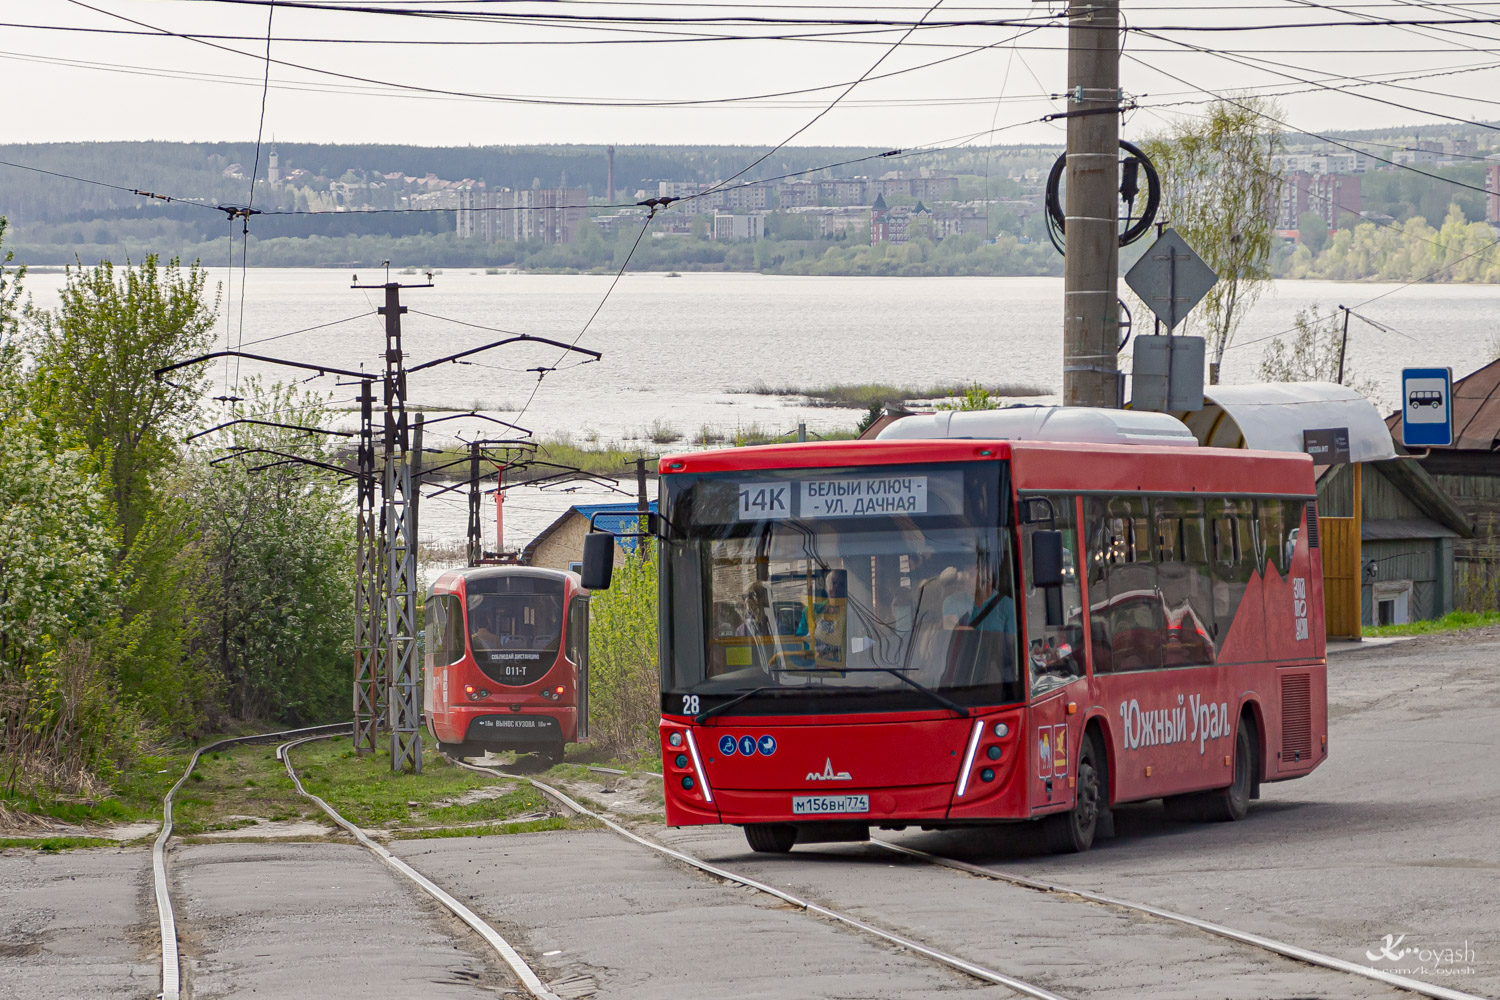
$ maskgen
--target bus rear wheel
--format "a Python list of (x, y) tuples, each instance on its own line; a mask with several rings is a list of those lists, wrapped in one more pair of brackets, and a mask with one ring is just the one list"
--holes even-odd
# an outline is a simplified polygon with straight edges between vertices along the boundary
[(1103, 754), (1093, 733), (1089, 733), (1082, 742), (1076, 774), (1075, 806), (1066, 812), (1050, 816), (1042, 821), (1048, 846), (1053, 853), (1081, 853), (1091, 847), (1098, 828), (1101, 809), (1107, 801), (1107, 790), (1102, 779), (1102, 766)]
[(1234, 769), (1232, 782), (1224, 788), (1206, 792), (1169, 797), (1163, 801), (1168, 818), (1179, 821), (1228, 822), (1242, 820), (1247, 813), (1254, 786), (1257, 754), (1257, 741), (1252, 721), (1248, 715), (1241, 718), (1238, 728), (1233, 765)]
[(752, 850), (758, 853), (788, 853), (797, 840), (797, 828), (789, 824), (748, 824), (744, 828), (747, 841)]

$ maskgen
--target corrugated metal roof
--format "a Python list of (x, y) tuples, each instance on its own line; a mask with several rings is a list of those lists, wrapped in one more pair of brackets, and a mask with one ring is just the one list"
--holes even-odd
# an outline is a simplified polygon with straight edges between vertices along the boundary
[[(1451, 404), (1453, 412), (1454, 442), (1452, 449), (1490, 452), (1496, 449), (1500, 436), (1500, 359), (1454, 381)], [(1386, 419), (1395, 440), (1401, 440), (1402, 410)], [(1433, 449), (1441, 452), (1450, 449)]]
[(1364, 520), (1361, 526), (1361, 537), (1363, 541), (1450, 538), (1459, 537), (1458, 533), (1433, 521), (1423, 518), (1416, 519)]

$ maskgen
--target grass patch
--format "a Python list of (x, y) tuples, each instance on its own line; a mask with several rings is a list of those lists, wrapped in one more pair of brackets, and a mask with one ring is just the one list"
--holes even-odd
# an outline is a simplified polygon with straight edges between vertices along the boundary
[(0, 838), (0, 850), (15, 848), (32, 849), (44, 852), (56, 852), (75, 849), (119, 846), (117, 842), (110, 839), (81, 836), (30, 837)]
[(1419, 621), (1395, 625), (1366, 627), (1361, 631), (1364, 636), (1377, 638), (1397, 636), (1411, 636), (1451, 632), (1496, 625), (1500, 625), (1500, 611), (1484, 612), (1472, 612), (1454, 611), (1440, 619)]
[(385, 755), (355, 756), (348, 738), (311, 743), (294, 751), (293, 760), (307, 790), (320, 796), (351, 821), (361, 826), (393, 829), (464, 823), (500, 822), (528, 812), (544, 811), (548, 806), (540, 793), (528, 785), (505, 785), (499, 794), (460, 804), (452, 801), (479, 790), (495, 790), (497, 779), (457, 767), (432, 749), (424, 753), (422, 775), (392, 773)]
[[(820, 387), (775, 386), (760, 382), (738, 391), (742, 393), (783, 396), (804, 396), (816, 405), (864, 409), (890, 403), (905, 403), (917, 400), (945, 399), (963, 396), (970, 388), (970, 384), (956, 383), (942, 383), (925, 387), (915, 386), (898, 386), (886, 383), (836, 384)], [(1046, 395), (1050, 390), (1037, 385), (1022, 383), (1002, 383), (983, 387), (993, 396), (1012, 397), (1028, 397)]]
[(185, 837), (254, 828), (258, 821), (317, 820), (323, 815), (313, 803), (299, 795), (287, 777), (281, 762), (276, 760), (273, 746), (263, 744), (224, 748), (201, 758), (191, 780), (183, 786), (174, 802), (174, 833)]
[(0, 815), (6, 810), (48, 818), (76, 825), (104, 825), (159, 820), (161, 811), (161, 799), (180, 776), (190, 755), (190, 751), (164, 753), (143, 756), (116, 777), (109, 796), (100, 798), (44, 797), (33, 795), (0, 794)]

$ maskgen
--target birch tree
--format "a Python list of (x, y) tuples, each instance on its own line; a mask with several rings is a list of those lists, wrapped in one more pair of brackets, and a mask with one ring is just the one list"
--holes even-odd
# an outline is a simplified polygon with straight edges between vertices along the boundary
[(1164, 132), (1149, 136), (1141, 144), (1161, 175), (1163, 194), (1160, 218), (1172, 226), (1218, 275), (1219, 281), (1179, 329), (1206, 337), (1212, 384), (1217, 382), (1223, 356), (1245, 314), (1272, 280), (1270, 254), (1274, 237), (1272, 214), (1280, 180), (1270, 160), (1281, 147), (1281, 135), (1270, 127), (1269, 118), (1281, 116), (1277, 104), (1263, 97), (1236, 98), (1211, 104), (1203, 115), (1174, 124)]

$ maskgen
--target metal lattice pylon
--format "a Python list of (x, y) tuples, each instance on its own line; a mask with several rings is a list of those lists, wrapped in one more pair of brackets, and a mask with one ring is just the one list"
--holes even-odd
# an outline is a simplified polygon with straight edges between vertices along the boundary
[(376, 487), (372, 425), (373, 390), (367, 380), (361, 387), (361, 428), (358, 455), (356, 601), (354, 631), (354, 674), (353, 697), (355, 750), (362, 754), (375, 752), (384, 701), (383, 690), (385, 682), (382, 667), (382, 594), (381, 541), (375, 510)]
[(415, 631), (415, 613), (417, 600), (415, 516), (416, 498), (413, 487), (411, 445), (406, 417), (407, 394), (400, 318), (405, 309), (399, 302), (400, 285), (391, 281), (384, 285), (385, 305), (379, 310), (385, 318), (386, 337), (384, 475), (385, 650), (384, 655), (387, 701), (387, 718), (390, 729), (392, 770), (422, 771), (419, 677)]

